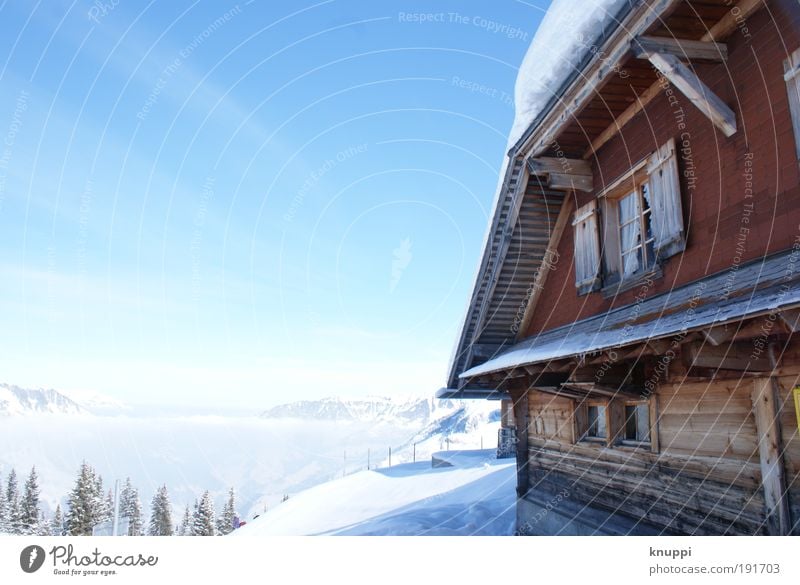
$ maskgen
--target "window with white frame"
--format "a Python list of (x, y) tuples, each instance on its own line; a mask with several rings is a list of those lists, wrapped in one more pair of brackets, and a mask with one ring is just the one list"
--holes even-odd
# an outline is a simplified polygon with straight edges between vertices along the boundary
[(616, 204), (618, 216), (619, 232), (617, 236), (619, 240), (620, 263), (623, 279), (649, 269), (654, 265), (655, 257), (653, 246), (654, 238), (651, 222), (651, 208), (649, 198), (649, 188), (648, 183), (644, 182), (629, 193), (619, 198)]
[(652, 272), (662, 260), (685, 250), (685, 238), (675, 142), (670, 140), (608, 187), (598, 197), (577, 210), (573, 222), (575, 250), (576, 284), (578, 295), (621, 283), (635, 282), (640, 276)]

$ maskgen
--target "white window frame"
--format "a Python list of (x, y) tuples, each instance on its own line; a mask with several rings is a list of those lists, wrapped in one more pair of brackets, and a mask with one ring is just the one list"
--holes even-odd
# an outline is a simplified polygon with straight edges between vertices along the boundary
[(791, 118), (796, 148), (796, 158), (800, 160), (800, 49), (796, 49), (783, 63), (784, 67), (784, 79), (786, 83)]
[[(660, 263), (667, 258), (685, 250), (685, 241), (680, 186), (674, 140), (670, 140), (650, 155), (637, 163), (627, 172), (612, 183), (598, 195), (602, 221), (602, 256), (604, 293), (607, 289), (619, 292), (633, 286), (645, 276), (660, 276)], [(623, 249), (620, 220), (620, 201), (633, 193), (637, 194), (637, 209), (643, 209), (645, 187), (648, 191), (649, 215), (649, 233), (645, 220), (645, 213), (639, 213), (639, 242), (629, 250), (642, 245), (642, 261), (637, 270), (625, 275), (623, 259), (625, 253)], [(648, 244), (652, 244), (651, 250), (647, 250)]]

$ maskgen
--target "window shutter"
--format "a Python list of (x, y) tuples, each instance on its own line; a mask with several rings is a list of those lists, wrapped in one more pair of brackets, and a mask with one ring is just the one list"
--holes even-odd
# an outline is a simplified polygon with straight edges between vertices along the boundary
[(654, 235), (654, 246), (657, 259), (662, 260), (681, 252), (685, 249), (685, 239), (677, 159), (674, 139), (671, 139), (654, 153), (648, 162), (647, 168), (651, 214), (651, 224)]
[(598, 288), (600, 284), (600, 255), (596, 200), (593, 200), (576, 211), (573, 223), (574, 233), (574, 251), (576, 278), (576, 286), (579, 294), (585, 294)]
[(784, 77), (787, 87), (789, 106), (796, 147), (797, 158), (800, 159), (800, 49), (797, 49), (789, 58), (784, 61)]
[(606, 197), (599, 198), (600, 206), (600, 219), (602, 223), (602, 231), (603, 235), (601, 249), (603, 261), (603, 282), (604, 286), (615, 284), (621, 280), (622, 272), (619, 235), (619, 215), (617, 202)]

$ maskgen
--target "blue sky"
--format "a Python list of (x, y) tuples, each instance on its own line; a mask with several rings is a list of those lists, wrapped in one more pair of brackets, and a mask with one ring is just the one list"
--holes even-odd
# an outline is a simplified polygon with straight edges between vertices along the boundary
[(0, 382), (103, 393), (127, 402), (255, 409), (294, 399), (343, 394), (432, 394), (441, 384), (472, 282), (513, 115), (513, 86), (518, 66), (549, 1), (449, 2), (143, 2), (3, 2), (0, 9), (0, 311)]

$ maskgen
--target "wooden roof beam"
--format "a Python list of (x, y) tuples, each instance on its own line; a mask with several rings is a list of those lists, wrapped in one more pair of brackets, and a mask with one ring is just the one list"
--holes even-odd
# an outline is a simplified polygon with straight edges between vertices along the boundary
[(800, 329), (800, 309), (794, 308), (796, 309), (787, 309), (779, 312), (779, 315), (787, 330), (791, 333), (797, 333)]
[(670, 83), (679, 90), (702, 112), (708, 117), (717, 128), (721, 130), (726, 137), (732, 136), (737, 130), (736, 118), (734, 112), (714, 93), (700, 80), (696, 74), (679, 60), (675, 55), (662, 53), (649, 53), (646, 57), (655, 68), (659, 70)]
[(767, 357), (762, 355), (755, 355), (752, 344), (735, 342), (728, 345), (715, 346), (702, 342), (692, 342), (682, 345), (682, 356), (684, 363), (687, 367), (694, 367), (756, 372), (768, 372), (773, 369)]
[(661, 84), (657, 81), (641, 94), (637, 96), (636, 101), (629, 106), (600, 134), (593, 140), (590, 146), (584, 153), (583, 158), (588, 159), (616, 134), (648, 104), (662, 92)]
[[(593, 140), (591, 145), (583, 155), (583, 159), (588, 159), (613, 137), (648, 104), (662, 92), (658, 80), (636, 98), (638, 99), (633, 103), (621, 114), (599, 135)], [(742, 0), (714, 25), (709, 29), (699, 42), (714, 42), (725, 38), (739, 27), (741, 23), (753, 13), (764, 6), (764, 0)]]
[(765, 0), (742, 0), (735, 6), (713, 26), (708, 31), (701, 39), (703, 41), (717, 41), (726, 37), (735, 30), (753, 13), (765, 5)]
[(571, 159), (564, 157), (533, 157), (528, 159), (528, 169), (532, 175), (545, 177), (546, 183), (550, 188), (582, 191), (587, 192), (593, 191), (593, 177), (591, 168), (587, 161), (580, 159)]
[(561, 386), (578, 392), (584, 393), (589, 396), (598, 396), (614, 398), (620, 396), (639, 396), (640, 393), (633, 388), (625, 386), (621, 386), (617, 387), (601, 385), (591, 382), (566, 382)]
[(512, 149), (512, 153), (518, 150), (538, 155), (550, 148), (566, 124), (574, 120), (578, 114), (598, 93), (607, 80), (617, 74), (617, 68), (630, 52), (630, 38), (643, 33), (655, 23), (660, 22), (684, 0), (652, 0), (638, 5), (633, 11), (630, 19), (626, 19), (603, 45), (602, 50), (598, 50), (590, 63), (576, 79), (560, 98), (558, 105), (547, 112), (535, 128), (530, 128)]
[(700, 61), (723, 62), (727, 60), (728, 52), (726, 44), (712, 41), (702, 41), (643, 35), (635, 38), (630, 45), (637, 58), (649, 58), (649, 55), (655, 53), (670, 54), (683, 59), (693, 61)]

